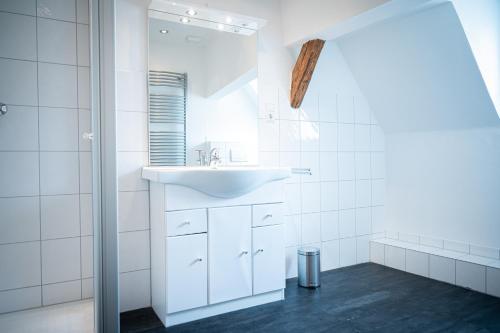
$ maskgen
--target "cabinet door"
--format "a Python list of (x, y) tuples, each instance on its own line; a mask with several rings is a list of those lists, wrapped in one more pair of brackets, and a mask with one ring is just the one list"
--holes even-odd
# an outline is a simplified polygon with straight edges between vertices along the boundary
[(168, 237), (167, 242), (167, 312), (170, 313), (207, 305), (207, 234), (190, 235), (173, 237)]
[(251, 208), (248, 206), (240, 206), (236, 207), (229, 207), (209, 209), (209, 302), (213, 304), (252, 295), (251, 248)]
[(274, 225), (270, 226), (253, 228), (253, 293), (256, 294), (272, 291), (285, 288), (285, 255), (284, 234), (283, 225)]

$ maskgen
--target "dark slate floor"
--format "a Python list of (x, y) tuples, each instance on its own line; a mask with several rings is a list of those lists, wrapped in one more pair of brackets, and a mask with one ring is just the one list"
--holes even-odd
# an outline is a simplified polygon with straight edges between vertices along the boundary
[(322, 287), (315, 290), (298, 288), (296, 279), (287, 280), (286, 301), (272, 303), (204, 319), (189, 323), (168, 328), (164, 328), (151, 309), (143, 309), (122, 314), (121, 321), (122, 332), (174, 333), (179, 332), (302, 332), (434, 332), (500, 332), (500, 299), (432, 280), (374, 264), (362, 264), (322, 273)]

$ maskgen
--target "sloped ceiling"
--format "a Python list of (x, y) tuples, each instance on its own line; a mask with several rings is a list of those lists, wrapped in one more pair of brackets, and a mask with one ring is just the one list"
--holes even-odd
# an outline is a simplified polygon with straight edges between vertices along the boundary
[(386, 21), (345, 36), (338, 39), (338, 44), (360, 88), (383, 129), (387, 132), (424, 131), (461, 129), (500, 125), (500, 121), (479, 70), (459, 19), (452, 4), (448, 2), (406, 16)]

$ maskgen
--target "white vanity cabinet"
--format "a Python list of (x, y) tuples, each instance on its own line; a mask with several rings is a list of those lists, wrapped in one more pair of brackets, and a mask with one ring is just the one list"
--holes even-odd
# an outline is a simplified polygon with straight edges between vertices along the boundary
[(272, 181), (249, 193), (233, 198), (216, 198), (187, 187), (156, 182), (150, 182), (152, 307), (166, 327), (210, 316), (283, 299), (285, 284), (285, 260), (283, 194), (283, 181)]

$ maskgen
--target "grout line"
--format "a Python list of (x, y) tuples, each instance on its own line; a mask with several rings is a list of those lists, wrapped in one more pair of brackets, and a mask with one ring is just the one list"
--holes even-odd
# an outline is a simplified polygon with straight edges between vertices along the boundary
[(88, 23), (81, 23), (77, 22), (77, 18), (75, 16), (75, 21), (66, 20), (62, 19), (53, 18), (49, 17), (39, 16), (37, 12), (38, 6), (38, 2), (37, 0), (36, 7), (36, 11), (35, 15), (28, 14), (24, 13), (12, 12), (13, 11), (0, 10), (0, 13), (4, 13), (8, 14), (19, 15), (23, 16), (32, 17), (38, 19), (38, 18), (43, 19), (55, 21), (71, 23), (76, 23), (80, 24), (89, 25)]

